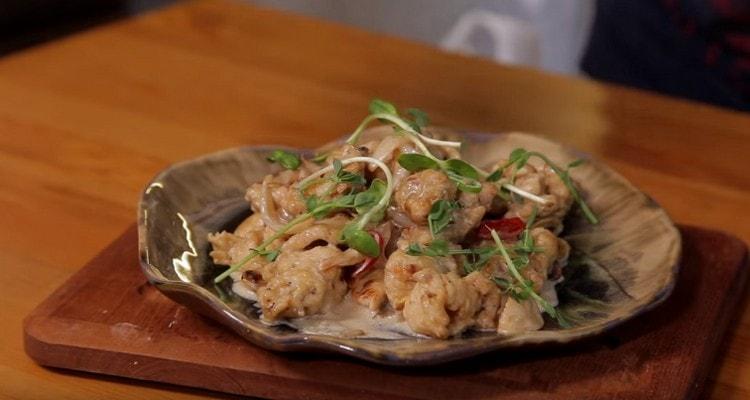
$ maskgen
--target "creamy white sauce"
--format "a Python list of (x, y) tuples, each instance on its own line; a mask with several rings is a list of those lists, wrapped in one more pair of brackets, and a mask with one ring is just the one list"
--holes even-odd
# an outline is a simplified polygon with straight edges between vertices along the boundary
[(257, 294), (250, 287), (247, 283), (242, 280), (238, 280), (233, 283), (232, 287), (232, 291), (238, 295), (243, 298), (254, 302), (258, 302)]
[[(562, 282), (565, 278), (561, 277), (557, 280), (553, 281), (549, 280), (545, 280), (542, 287), (540, 295), (543, 299), (550, 303), (554, 307), (558, 307), (559, 302), (556, 290), (556, 285)], [(540, 310), (544, 310), (540, 306)]]
[[(357, 303), (348, 294), (340, 303), (332, 307), (324, 313), (270, 323), (270, 325), (277, 325), (282, 324), (295, 328), (300, 332), (341, 337), (352, 337), (386, 339), (400, 339), (407, 337), (422, 336), (415, 333), (408, 327), (401, 313), (394, 310), (389, 306), (376, 313)], [(241, 297), (256, 303), (258, 300), (257, 295), (248, 284), (241, 280), (233, 283), (232, 290)]]
[[(406, 323), (401, 313), (394, 310), (389, 306), (376, 313), (357, 303), (348, 294), (340, 303), (332, 307), (324, 313), (303, 317), (269, 323), (271, 325), (286, 325), (294, 328), (303, 333), (345, 337), (373, 338), (382, 339), (402, 339), (406, 337), (427, 337), (413, 332)], [(561, 278), (555, 281), (545, 280), (540, 296), (554, 306), (559, 304), (555, 286), (564, 280)], [(233, 283), (232, 289), (236, 294), (257, 304), (257, 295), (246, 282), (240, 280)], [(511, 332), (501, 328), (501, 334), (508, 334)], [(539, 306), (539, 312), (544, 310)]]
[(388, 307), (376, 313), (357, 303), (347, 296), (343, 301), (322, 314), (318, 314), (301, 318), (297, 318), (287, 321), (287, 324), (292, 326), (305, 333), (349, 337), (388, 339), (401, 339), (405, 337), (419, 336), (408, 327), (401, 314)]

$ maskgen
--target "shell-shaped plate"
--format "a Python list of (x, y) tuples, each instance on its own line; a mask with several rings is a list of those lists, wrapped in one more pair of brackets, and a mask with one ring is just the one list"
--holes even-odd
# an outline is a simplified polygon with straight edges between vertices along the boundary
[[(279, 168), (265, 160), (272, 147), (246, 147), (227, 150), (173, 165), (156, 176), (144, 191), (139, 208), (139, 249), (142, 268), (149, 281), (172, 299), (227, 326), (254, 344), (277, 351), (323, 351), (340, 353), (382, 364), (399, 365), (427, 365), (463, 358), (495, 350), (535, 344), (564, 343), (598, 334), (648, 310), (668, 297), (675, 283), (681, 248), (679, 232), (661, 207), (611, 169), (593, 160), (571, 170), (571, 175), (580, 187), (582, 195), (602, 221), (596, 225), (588, 224), (580, 213), (574, 212), (567, 220), (563, 235), (574, 249), (572, 264), (567, 268), (566, 279), (558, 288), (562, 312), (575, 323), (571, 329), (561, 329), (550, 323), (542, 330), (509, 336), (476, 332), (448, 340), (429, 339), (413, 337), (394, 340), (346, 338), (302, 333), (285, 326), (271, 326), (260, 322), (256, 308), (224, 287), (213, 285), (213, 278), (225, 268), (213, 264), (209, 256), (208, 233), (232, 228), (251, 212), (243, 197), (247, 186)], [(562, 145), (539, 136), (521, 133), (491, 134), (464, 134), (464, 157), (477, 165), (489, 165), (518, 147), (540, 151), (562, 166), (580, 157), (578, 153)]]

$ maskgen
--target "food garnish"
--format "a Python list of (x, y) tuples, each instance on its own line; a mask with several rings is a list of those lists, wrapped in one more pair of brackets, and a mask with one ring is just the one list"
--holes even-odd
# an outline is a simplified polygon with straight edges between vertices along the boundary
[[(269, 321), (330, 313), (335, 305), (349, 300), (366, 306), (376, 313), (400, 313), (414, 333), (440, 338), (457, 335), (468, 329), (514, 331), (502, 317), (507, 301), (529, 305), (523, 309), (532, 321), (540, 321), (543, 312), (563, 328), (570, 326), (542, 287), (555, 287), (551, 271), (560, 271), (567, 259), (568, 244), (557, 236), (571, 204), (575, 202), (591, 224), (599, 222), (574, 183), (569, 171), (583, 163), (578, 159), (563, 168), (540, 152), (517, 148), (487, 171), (460, 157), (461, 142), (436, 137), (425, 111), (411, 108), (401, 113), (393, 104), (377, 98), (370, 103), (368, 114), (343, 145), (305, 160), (288, 150), (274, 150), (267, 159), (287, 169), (251, 186), (247, 196), (254, 213), (233, 233), (223, 232), (210, 235), (215, 263), (230, 266), (214, 279), (217, 284), (231, 276), (233, 283), (246, 285), (256, 296), (263, 318)], [(393, 134), (373, 141), (362, 134), (375, 121), (392, 127)], [(251, 271), (252, 281), (246, 281), (238, 271)], [(542, 165), (533, 165), (530, 160), (537, 159)], [(478, 318), (481, 313), (495, 318)]]

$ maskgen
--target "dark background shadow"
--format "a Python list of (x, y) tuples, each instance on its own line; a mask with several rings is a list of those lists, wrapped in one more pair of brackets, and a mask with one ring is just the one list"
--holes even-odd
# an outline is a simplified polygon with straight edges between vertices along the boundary
[(110, 0), (106, 1), (88, 0), (2, 0), (0, 4), (0, 57), (8, 54), (105, 23), (175, 3), (180, 0)]

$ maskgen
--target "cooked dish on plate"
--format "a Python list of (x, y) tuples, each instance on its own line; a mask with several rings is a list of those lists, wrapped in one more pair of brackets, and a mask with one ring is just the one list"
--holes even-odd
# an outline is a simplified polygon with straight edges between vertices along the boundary
[(159, 173), (145, 188), (139, 207), (139, 257), (144, 275), (164, 294), (192, 310), (211, 317), (257, 345), (279, 351), (330, 351), (390, 365), (422, 365), (439, 363), (500, 349), (539, 344), (565, 343), (601, 333), (651, 309), (669, 296), (675, 284), (681, 248), (680, 234), (662, 207), (610, 168), (566, 146), (539, 135), (515, 132), (495, 133), (459, 132), (431, 127), (424, 112), (412, 109), (401, 112), (388, 102), (374, 100), (364, 121), (348, 136), (315, 150), (257, 146), (233, 148), (178, 163)]
[[(572, 248), (561, 236), (568, 215), (574, 211), (590, 224), (600, 223), (570, 171), (584, 163), (578, 159), (564, 164), (543, 153), (521, 147), (493, 155), (488, 163), (474, 164), (461, 157), (462, 142), (451, 140), (432, 128), (425, 113), (414, 108), (401, 112), (388, 102), (372, 100), (370, 113), (349, 138), (307, 157), (281, 148), (270, 153), (266, 162), (280, 165), (281, 169), (248, 186), (245, 197), (253, 213), (233, 229), (209, 233), (212, 260), (227, 268), (213, 280), (218, 284), (229, 278), (233, 292), (258, 304), (261, 320), (270, 324), (287, 324), (308, 332), (357, 337), (423, 336), (444, 339), (472, 330), (508, 335), (545, 328), (569, 329), (575, 323), (559, 309), (556, 288), (562, 281)], [(389, 127), (378, 137), (362, 138), (366, 126), (377, 123)]]

